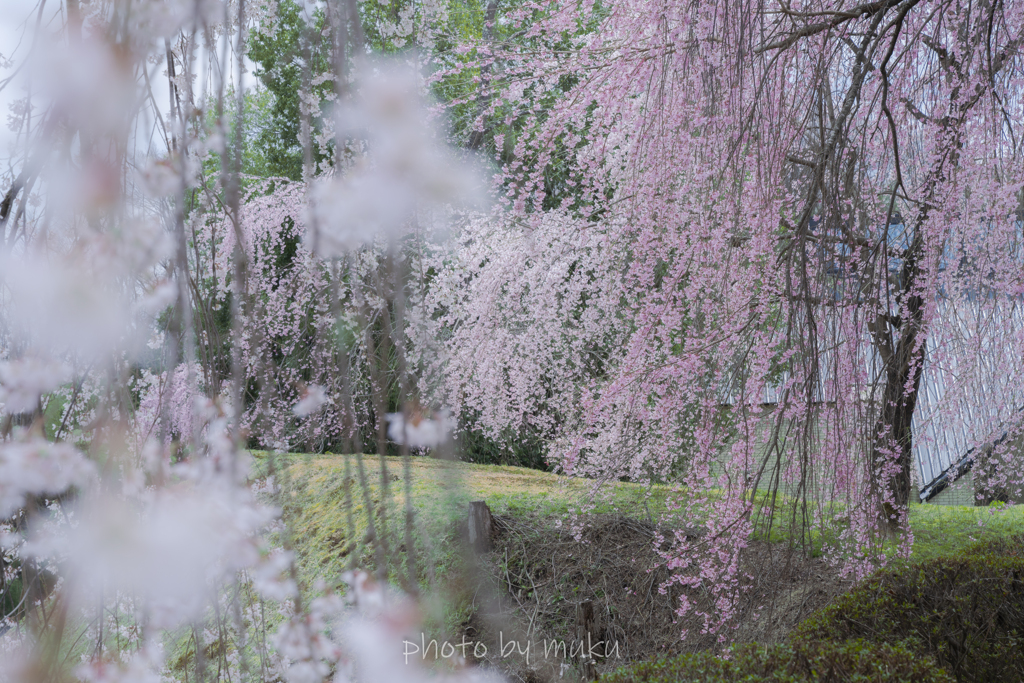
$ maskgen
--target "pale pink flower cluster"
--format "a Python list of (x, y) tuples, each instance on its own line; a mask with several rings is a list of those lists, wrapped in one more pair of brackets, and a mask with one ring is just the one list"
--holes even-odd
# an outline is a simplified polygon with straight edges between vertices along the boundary
[[(627, 247), (610, 239), (611, 226), (590, 225), (562, 212), (552, 211), (527, 221), (475, 214), (463, 221), (456, 232), (427, 261), (437, 274), (429, 283), (418, 328), (417, 348), (431, 350), (422, 360), (442, 378), (438, 401), (450, 406), (456, 414), (475, 413), (477, 426), (493, 438), (528, 436), (532, 432), (552, 436), (558, 428), (568, 433), (578, 422), (584, 399), (597, 387), (603, 374), (619, 360), (628, 329), (622, 312), (623, 269), (628, 260)], [(614, 420), (626, 420), (631, 397), (625, 397), (601, 427), (589, 434), (588, 446), (591, 451), (620, 454), (621, 432)], [(445, 344), (431, 346), (428, 340), (447, 337)]]
[[(340, 397), (345, 395), (345, 384), (338, 371), (337, 326), (355, 327), (351, 310), (342, 309), (340, 321), (336, 321), (330, 298), (323, 294), (336, 285), (343, 299), (353, 286), (351, 280), (333, 283), (323, 263), (305, 249), (297, 249), (290, 267), (281, 270), (265, 259), (268, 253), (287, 250), (294, 241), (310, 237), (306, 221), (306, 185), (277, 179), (256, 183), (240, 207), (244, 250), (252, 267), (247, 278), (248, 296), (259, 298), (262, 304), (249, 310), (239, 339), (232, 341), (245, 350), (246, 381), (281, 387), (281, 391), (263, 392), (260, 401), (249, 403), (241, 418), (243, 426), (263, 448), (294, 447), (317, 450), (318, 445), (347, 436), (345, 412)], [(216, 294), (208, 302), (214, 312), (228, 305), (235, 239), (232, 223), (222, 214), (196, 212), (197, 247), (203, 255), (200, 277), (214, 284)], [(360, 347), (348, 349), (350, 377), (356, 393), (367, 394)], [(358, 280), (378, 267), (379, 254), (366, 249), (353, 259)], [(304, 416), (297, 415), (294, 408), (306, 398), (315, 399), (302, 405), (303, 411), (319, 398), (319, 390), (310, 387), (322, 387), (326, 402)], [(146, 392), (147, 415), (156, 417), (159, 394), (153, 389)], [(185, 415), (184, 402), (172, 396), (172, 416)], [(284, 362), (268, 364), (262, 360), (269, 357), (285, 358)], [(367, 411), (357, 400), (356, 411), (363, 415)], [(201, 377), (201, 369), (197, 366), (193, 376)]]
[[(465, 262), (444, 254), (436, 310), (445, 320), (449, 404), (495, 430), (531, 422), (566, 446), (551, 453), (567, 472), (605, 479), (652, 476), (681, 484), (680, 507), (709, 518), (709, 541), (673, 569), (679, 581), (708, 586), (722, 603), (709, 618), (727, 617), (738, 577), (735, 554), (751, 530), (744, 503), (774, 479), (798, 490), (827, 517), (833, 499), (846, 504), (850, 529), (838, 558), (882, 562), (878, 506), (895, 495), (877, 483), (913, 476), (899, 461), (893, 422), (879, 407), (914, 392), (939, 303), (983, 311), (979, 325), (994, 325), (996, 300), (1020, 307), (1021, 146), (1005, 144), (1005, 117), (991, 102), (1012, 101), (1010, 121), (1021, 118), (1021, 71), (985, 70), (985, 47), (969, 37), (985, 30), (982, 18), (964, 12), (875, 14), (794, 32), (791, 15), (763, 7), (738, 17), (732, 3), (658, 3), (625, 1), (600, 19), (597, 32), (579, 32), (579, 4), (554, 4), (542, 20), (526, 5), (500, 17), (540, 42), (477, 40), (464, 47), (477, 57), (456, 70), (459, 77), (478, 79), (491, 97), (480, 113), (480, 129), (516, 121), (520, 132), (504, 141), (506, 202), (522, 231), (556, 247), (543, 223), (560, 214), (574, 217), (580, 234), (611, 258), (596, 260), (580, 245), (530, 251), (481, 247), (478, 239), (464, 240)], [(1017, 354), (961, 346), (952, 352), (996, 362), (986, 373), (992, 385), (1006, 377)], [(1024, 34), (1018, 7), (992, 43), (1014, 47)], [(893, 358), (918, 356), (905, 374), (864, 361), (864, 350)], [(936, 59), (931, 34), (941, 35), (942, 51), (978, 67), (953, 80), (950, 62)], [(851, 61), (857, 39), (862, 50), (888, 53), (886, 70)], [(605, 308), (609, 337), (588, 334), (586, 318)], [(823, 116), (808, 105), (823, 91), (837, 115)], [(562, 78), (575, 82), (552, 106), (551, 89)], [(800, 12), (832, 11), (825, 3), (803, 3)], [(759, 404), (774, 386), (772, 416)], [(759, 36), (748, 32), (752, 16), (766, 28)], [(602, 282), (612, 283), (605, 301), (596, 292)], [(810, 68), (807, 54), (829, 55)], [(455, 272), (447, 288), (443, 266)]]
[(143, 371), (139, 386), (140, 404), (135, 416), (136, 431), (142, 442), (155, 436), (162, 419), (166, 417), (164, 424), (166, 430), (165, 441), (175, 436), (184, 439), (192, 438), (197, 428), (201, 430), (204, 424), (197, 416), (208, 403), (201, 395), (202, 387), (199, 383), (202, 374), (198, 365), (181, 363), (170, 373), (165, 372), (158, 375)]

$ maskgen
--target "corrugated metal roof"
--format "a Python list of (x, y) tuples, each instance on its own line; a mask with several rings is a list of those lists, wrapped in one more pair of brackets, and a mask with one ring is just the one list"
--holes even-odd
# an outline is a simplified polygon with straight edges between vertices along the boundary
[[(942, 303), (928, 331), (923, 373), (912, 423), (914, 457), (924, 498), (940, 479), (953, 480), (970, 466), (970, 451), (998, 440), (1017, 419), (1024, 405), (1024, 375), (1019, 351), (1024, 347), (1024, 312), (1021, 305), (997, 304), (990, 301), (976, 301), (957, 306)], [(864, 366), (865, 385), (860, 399), (880, 396), (883, 366), (881, 356), (866, 337), (856, 351)], [(814, 402), (834, 401), (834, 352), (825, 351), (819, 361), (819, 378), (814, 390)], [(746, 403), (777, 404), (791, 375), (783, 373), (777, 382), (771, 383), (746, 399)], [(720, 393), (720, 403), (731, 405), (738, 403), (737, 389), (741, 378), (735, 375)]]
[(1019, 413), (1024, 404), (1024, 379), (1021, 375), (1020, 351), (1024, 337), (1024, 313), (1019, 306), (981, 304), (957, 309), (948, 306), (933, 324), (928, 337), (924, 373), (912, 424), (915, 455), (923, 490), (958, 465), (962, 471), (970, 464), (962, 462), (969, 452), (999, 439), (1019, 418)]

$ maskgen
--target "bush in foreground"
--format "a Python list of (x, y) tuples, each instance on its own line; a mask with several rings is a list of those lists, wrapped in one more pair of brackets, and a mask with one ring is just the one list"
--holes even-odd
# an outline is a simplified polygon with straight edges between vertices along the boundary
[(977, 545), (954, 556), (939, 558), (877, 573), (800, 625), (792, 635), (791, 640), (842, 642), (851, 638), (877, 642), (903, 642), (921, 656), (931, 657), (960, 682), (1024, 681), (1024, 536)]
[(955, 680), (928, 658), (923, 658), (903, 646), (852, 640), (841, 643), (802, 641), (772, 646), (742, 645), (732, 648), (726, 657), (703, 653), (657, 660), (618, 670), (601, 678), (602, 683), (726, 683), (740, 682), (817, 683), (880, 683), (894, 681), (910, 683), (950, 683)]
[(1024, 680), (1024, 536), (978, 544), (958, 554), (910, 564), (878, 572), (798, 626), (785, 644), (768, 647), (753, 645), (735, 646), (724, 657), (706, 653), (652, 661), (619, 670), (601, 679), (610, 683), (654, 683), (759, 681), (788, 683), (846, 681), (910, 682), (955, 681), (962, 683), (1016, 682)]

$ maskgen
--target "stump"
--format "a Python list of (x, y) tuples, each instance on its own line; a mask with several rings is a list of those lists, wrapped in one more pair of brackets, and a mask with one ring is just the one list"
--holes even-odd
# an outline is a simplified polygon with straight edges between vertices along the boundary
[(588, 600), (577, 605), (577, 639), (582, 647), (579, 662), (582, 675), (585, 680), (596, 681), (598, 677), (594, 659), (591, 655), (590, 648), (600, 651), (601, 649), (598, 645), (602, 640), (596, 620), (593, 602)]
[(469, 503), (468, 528), (469, 545), (478, 553), (484, 553), (490, 551), (492, 547), (492, 531), (493, 527), (492, 516), (488, 506), (484, 501), (474, 501)]

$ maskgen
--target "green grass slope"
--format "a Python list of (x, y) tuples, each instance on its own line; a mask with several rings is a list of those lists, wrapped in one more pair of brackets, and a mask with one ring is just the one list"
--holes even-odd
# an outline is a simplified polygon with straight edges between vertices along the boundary
[[(306, 579), (320, 578), (331, 581), (352, 562), (361, 566), (372, 564), (374, 551), (367, 539), (371, 519), (366, 510), (373, 509), (372, 521), (379, 536), (396, 549), (404, 543), (406, 465), (401, 457), (384, 457), (385, 485), (381, 486), (381, 457), (375, 456), (320, 455), (316, 456), (277, 456), (273, 463), (267, 454), (257, 454), (256, 478), (273, 474), (281, 490), (277, 497), (292, 537), (283, 540), (298, 553)], [(589, 512), (652, 516), (663, 514), (670, 487), (649, 487), (619, 482), (597, 491), (593, 481), (567, 478), (550, 473), (518, 467), (469, 464), (415, 456), (408, 463), (415, 520), (414, 526), (417, 554), (425, 553), (436, 563), (443, 565), (451, 558), (458, 525), (464, 518), (470, 501), (485, 500), (494, 514), (560, 517), (579, 506), (587, 506)]]
[[(303, 581), (309, 585), (318, 578), (332, 585), (348, 566), (373, 567), (377, 560), (370, 534), (370, 524), (389, 549), (387, 571), (392, 581), (400, 584), (407, 575), (408, 550), (405, 523), (405, 491), (411, 491), (415, 522), (412, 531), (419, 582), (455, 596), (466, 587), (450, 586), (460, 580), (460, 528), (471, 500), (486, 500), (493, 513), (554, 524), (571, 510), (620, 515), (646, 521), (662, 521), (670, 498), (686, 492), (668, 487), (616, 482), (598, 488), (595, 481), (569, 478), (525, 468), (453, 462), (424, 457), (410, 458), (332, 455), (257, 455), (257, 479), (273, 473), (280, 490), (276, 496), (286, 523), (281, 541), (298, 553)], [(822, 630), (785, 645), (746, 646), (734, 661), (747, 663), (739, 669), (708, 654), (682, 663), (651, 665), (613, 680), (661, 681), (660, 675), (702, 671), (694, 680), (858, 680), (898, 680), (879, 673), (887, 669), (910, 680), (931, 681), (962, 680), (963, 669), (951, 664), (941, 650), (924, 650), (914, 635), (840, 629), (845, 617), (837, 614), (824, 623), (836, 633), (831, 637)], [(1007, 548), (1024, 535), (1024, 507), (995, 505), (985, 508), (913, 505), (909, 514), (915, 542), (910, 563), (897, 563), (884, 576), (905, 577), (908, 587), (934, 570), (948, 573), (951, 561), (972, 585), (983, 585), (990, 562), (962, 557), (992, 557), (991, 551), (979, 554), (978, 547)], [(901, 609), (863, 591), (836, 601), (851, 608), (865, 605), (881, 625), (894, 624)], [(454, 603), (442, 617), (445, 630), (465, 621), (470, 613)], [(933, 609), (961, 609), (964, 601), (957, 597), (950, 605)], [(1006, 632), (1013, 648), (1021, 642), (1011, 629)], [(910, 597), (900, 603), (913, 612), (919, 611)], [(821, 674), (826, 663), (835, 663), (834, 674)], [(756, 670), (761, 678), (743, 678)], [(775, 533), (772, 540), (784, 539), (785, 533)], [(865, 615), (858, 613), (850, 617), (856, 622)], [(1000, 658), (995, 649), (986, 656)], [(918, 627), (908, 622), (907, 633)]]
[[(381, 459), (377, 456), (361, 456), (367, 489), (362, 489), (358, 456), (334, 455), (280, 455), (273, 464), (267, 454), (257, 454), (257, 478), (274, 471), (282, 490), (280, 503), (295, 537), (289, 542), (301, 556), (306, 570), (327, 579), (343, 569), (353, 552), (367, 553), (368, 506), (375, 510), (374, 521), (388, 535), (403, 534), (406, 481), (405, 464), (400, 457), (384, 457), (387, 485), (381, 487)], [(672, 495), (672, 487), (616, 482), (599, 488), (593, 480), (573, 479), (546, 472), (518, 467), (462, 463), (416, 456), (408, 461), (418, 540), (437, 549), (450, 541), (471, 500), (485, 500), (495, 514), (561, 516), (574, 509), (657, 520), (667, 512), (666, 500)], [(952, 554), (979, 541), (995, 540), (1024, 532), (1024, 506), (994, 506), (983, 508), (915, 504), (911, 506), (910, 520), (915, 539), (913, 559), (922, 560)], [(348, 518), (346, 501), (351, 499), (352, 519)]]

